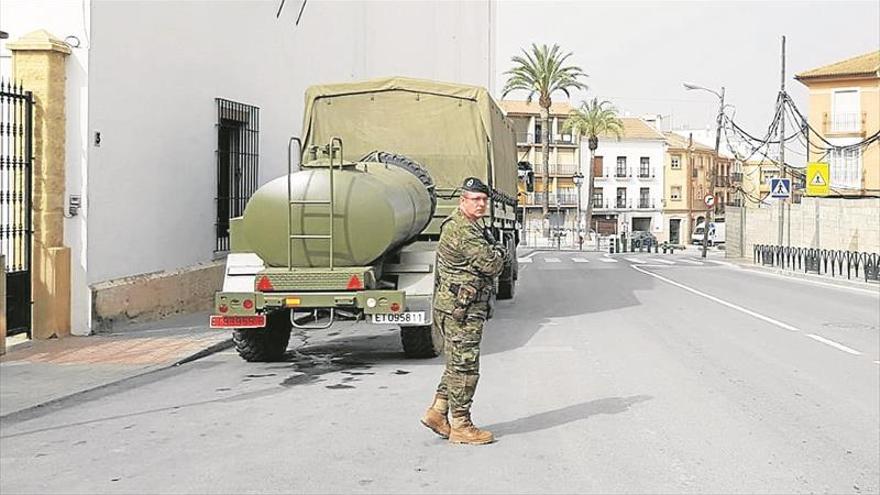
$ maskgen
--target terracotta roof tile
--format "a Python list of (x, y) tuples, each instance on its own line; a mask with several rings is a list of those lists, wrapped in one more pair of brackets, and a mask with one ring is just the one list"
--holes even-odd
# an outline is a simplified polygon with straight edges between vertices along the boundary
[[(680, 149), (684, 150), (688, 148), (688, 139), (674, 132), (664, 132), (663, 134), (668, 146), (673, 149)], [(692, 144), (695, 151), (709, 152), (714, 153), (714, 148), (709, 147), (694, 140)]]
[[(632, 117), (619, 117), (623, 123), (624, 131), (621, 140), (663, 140), (664, 136), (652, 126), (640, 118)], [(616, 139), (616, 136), (612, 134), (599, 135), (600, 139)]]
[(880, 50), (878, 50), (806, 71), (796, 75), (795, 78), (799, 80), (808, 79), (848, 77), (857, 76), (880, 77)]

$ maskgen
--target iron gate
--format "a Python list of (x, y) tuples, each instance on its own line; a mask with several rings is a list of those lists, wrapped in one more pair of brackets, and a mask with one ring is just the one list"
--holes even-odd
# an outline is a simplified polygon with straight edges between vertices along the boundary
[(32, 215), (32, 142), (33, 94), (21, 87), (0, 79), (0, 254), (5, 255), (7, 289), (6, 314), (8, 335), (23, 333), (31, 334), (32, 295), (31, 285)]

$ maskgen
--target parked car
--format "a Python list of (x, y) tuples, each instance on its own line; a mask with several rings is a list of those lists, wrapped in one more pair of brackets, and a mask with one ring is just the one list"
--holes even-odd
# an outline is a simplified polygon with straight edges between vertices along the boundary
[(657, 244), (657, 240), (655, 236), (651, 233), (646, 231), (633, 231), (631, 237), (632, 244), (634, 247), (643, 246), (653, 246)]
[[(725, 224), (722, 222), (709, 222), (708, 245), (725, 244)], [(692, 240), (692, 244), (702, 244), (704, 237), (704, 222), (700, 222), (693, 231)]]

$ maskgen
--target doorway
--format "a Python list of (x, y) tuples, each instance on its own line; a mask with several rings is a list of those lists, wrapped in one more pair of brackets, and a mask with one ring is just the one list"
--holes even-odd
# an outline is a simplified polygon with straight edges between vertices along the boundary
[(669, 239), (671, 244), (680, 244), (680, 237), (681, 219), (670, 219), (669, 228)]

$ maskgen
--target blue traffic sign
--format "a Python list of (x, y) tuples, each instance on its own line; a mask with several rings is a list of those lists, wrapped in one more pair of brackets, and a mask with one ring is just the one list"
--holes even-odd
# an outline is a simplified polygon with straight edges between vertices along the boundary
[(791, 179), (787, 178), (770, 178), (770, 194), (772, 198), (783, 199), (791, 197)]

